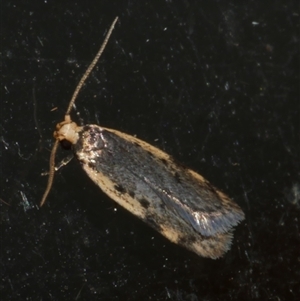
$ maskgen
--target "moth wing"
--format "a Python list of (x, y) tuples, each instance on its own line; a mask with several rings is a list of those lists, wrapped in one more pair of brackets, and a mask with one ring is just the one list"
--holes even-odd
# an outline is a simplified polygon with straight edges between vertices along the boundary
[[(230, 198), (213, 186), (199, 174), (187, 168), (176, 161), (169, 155), (149, 144), (132, 136), (108, 128), (107, 130), (117, 136), (110, 136), (111, 141), (117, 141), (114, 145), (119, 147), (118, 152), (111, 149), (115, 156), (122, 154), (123, 165), (126, 165), (129, 172), (148, 185), (149, 188), (156, 194), (166, 207), (166, 209), (180, 217), (197, 232), (204, 236), (211, 236), (227, 232), (244, 219), (244, 214), (238, 205), (233, 202)], [(143, 163), (140, 162), (140, 157), (143, 157)], [(136, 171), (142, 169), (142, 173)], [(121, 139), (121, 143), (116, 140)], [(136, 167), (133, 170), (132, 166)]]

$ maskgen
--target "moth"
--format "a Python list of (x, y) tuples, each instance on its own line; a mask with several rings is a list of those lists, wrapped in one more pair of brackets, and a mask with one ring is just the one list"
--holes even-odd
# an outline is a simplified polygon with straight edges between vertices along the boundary
[(40, 206), (44, 204), (51, 189), (55, 170), (55, 155), (59, 143), (70, 143), (75, 156), (90, 179), (112, 199), (156, 230), (172, 242), (182, 246), (201, 256), (215, 259), (221, 257), (231, 246), (233, 235), (233, 227), (244, 219), (244, 214), (240, 207), (227, 196), (211, 184), (199, 174), (175, 161), (171, 156), (157, 148), (137, 138), (119, 131), (95, 125), (78, 126), (70, 117), (70, 113), (76, 98), (84, 82), (96, 64), (105, 48), (118, 18), (115, 18), (97, 54), (78, 84), (66, 112), (64, 121), (57, 124), (54, 136), (56, 140), (53, 147), (50, 158), (50, 169), (47, 187), (43, 196)]

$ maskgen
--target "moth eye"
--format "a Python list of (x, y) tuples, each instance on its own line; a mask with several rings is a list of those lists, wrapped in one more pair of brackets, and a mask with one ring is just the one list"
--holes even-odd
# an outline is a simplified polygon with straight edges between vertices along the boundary
[(73, 144), (69, 141), (65, 139), (64, 139), (60, 141), (60, 144), (62, 148), (66, 150), (70, 150), (72, 145)]

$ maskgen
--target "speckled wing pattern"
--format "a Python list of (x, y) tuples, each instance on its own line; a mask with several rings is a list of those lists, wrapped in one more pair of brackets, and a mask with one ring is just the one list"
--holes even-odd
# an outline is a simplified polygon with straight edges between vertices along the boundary
[(75, 154), (82, 164), (83, 168), (91, 179), (107, 194), (119, 204), (137, 216), (170, 240), (189, 249), (199, 255), (204, 257), (217, 258), (221, 256), (230, 248), (232, 237), (232, 228), (244, 219), (244, 214), (238, 205), (214, 187), (200, 175), (175, 161), (172, 157), (155, 147), (134, 137), (112, 129), (103, 128), (97, 125), (88, 125), (81, 128), (79, 132), (79, 139), (74, 146)]

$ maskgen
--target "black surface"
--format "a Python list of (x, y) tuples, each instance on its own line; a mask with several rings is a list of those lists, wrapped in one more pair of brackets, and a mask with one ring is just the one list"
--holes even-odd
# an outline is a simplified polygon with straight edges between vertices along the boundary
[[(300, 275), (299, 200), (300, 183), (299, 168), (299, 9), (297, 1), (241, 1), (237, 3), (221, 1), (49, 1), (7, 1), (1, 4), (1, 64), (2, 74), (1, 97), (1, 272), (0, 300), (298, 300)], [(62, 119), (69, 100), (80, 77), (102, 43), (103, 35), (116, 15), (120, 18), (104, 55), (77, 100), (77, 107), (85, 123), (96, 123), (134, 135), (170, 153), (177, 159), (200, 173), (234, 199), (244, 210), (247, 220), (236, 228), (233, 248), (221, 260), (204, 259), (170, 243), (130, 214), (119, 208), (90, 182), (75, 160), (57, 173), (54, 186), (45, 207), (39, 209), (38, 204), (47, 183), (41, 172), (47, 170), (54, 126)], [(61, 151), (60, 159), (67, 154)]]

